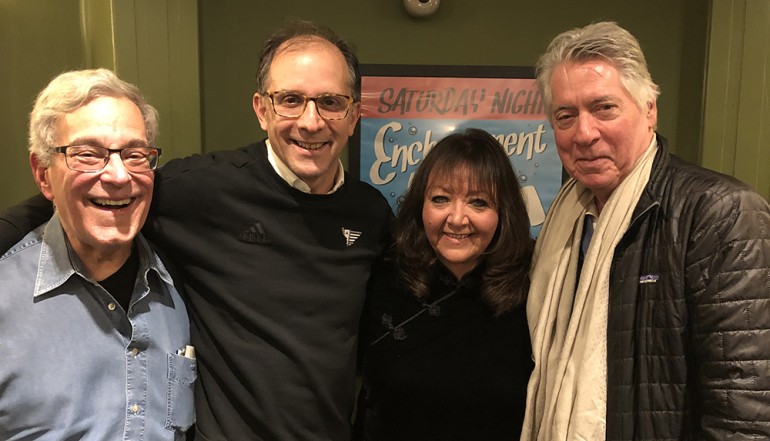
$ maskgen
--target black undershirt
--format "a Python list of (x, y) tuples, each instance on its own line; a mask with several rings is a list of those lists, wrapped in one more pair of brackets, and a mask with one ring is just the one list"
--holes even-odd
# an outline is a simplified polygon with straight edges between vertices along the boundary
[(123, 308), (127, 312), (136, 281), (139, 267), (139, 258), (135, 246), (132, 246), (131, 254), (125, 263), (117, 271), (107, 278), (99, 282), (104, 289), (110, 293), (113, 297)]

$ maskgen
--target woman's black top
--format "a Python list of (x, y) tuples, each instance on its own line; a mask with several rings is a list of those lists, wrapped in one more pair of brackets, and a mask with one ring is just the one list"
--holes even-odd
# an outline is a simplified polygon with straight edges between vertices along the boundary
[(524, 303), (498, 318), (480, 297), (480, 269), (469, 273), (459, 282), (443, 266), (438, 269), (432, 285), (432, 297), (424, 303), (411, 294), (398, 289), (397, 278), (392, 268), (374, 273), (372, 289), (363, 318), (361, 335), (364, 352), (362, 389), (359, 397), (355, 439), (370, 441), (441, 441), (462, 440), (475, 441), (518, 440), (524, 415), (527, 384), (533, 365)]

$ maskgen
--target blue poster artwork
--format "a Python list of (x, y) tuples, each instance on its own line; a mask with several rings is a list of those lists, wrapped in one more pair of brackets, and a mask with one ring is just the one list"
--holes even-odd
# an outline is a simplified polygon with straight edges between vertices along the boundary
[(362, 109), (358, 158), (359, 179), (376, 187), (388, 200), (393, 210), (397, 212), (399, 198), (407, 188), (422, 159), (439, 140), (446, 135), (472, 127), (486, 130), (498, 140), (506, 151), (518, 178), (527, 207), (533, 237), (537, 236), (546, 214), (561, 185), (562, 179), (562, 168), (555, 145), (553, 131), (542, 111), (542, 99), (532, 78), (479, 78), (401, 77), (384, 76), (363, 78)]

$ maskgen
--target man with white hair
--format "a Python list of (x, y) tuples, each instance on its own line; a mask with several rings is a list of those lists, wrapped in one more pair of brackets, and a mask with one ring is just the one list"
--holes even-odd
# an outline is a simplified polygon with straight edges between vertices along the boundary
[(562, 33), (553, 40), (538, 64), (538, 83), (562, 162), (570, 177), (556, 197), (538, 239), (532, 267), (528, 314), (536, 366), (530, 380), (522, 440), (685, 440), (770, 439), (770, 231), (770, 206), (760, 195), (736, 179), (694, 166), (668, 153), (667, 140), (656, 133), (658, 87), (653, 83), (637, 39), (615, 23), (603, 22)]
[(145, 221), (153, 194), (154, 170), (161, 152), (153, 143), (157, 130), (157, 112), (144, 99), (138, 89), (104, 69), (67, 72), (53, 79), (39, 95), (30, 117), (30, 162), (33, 176), (43, 195), (52, 202), (56, 210), (48, 222), (31, 232), (0, 258), (0, 440), (181, 440), (194, 421), (193, 384), (196, 378), (196, 364), (189, 337), (189, 322), (184, 304), (163, 264), (139, 232)]

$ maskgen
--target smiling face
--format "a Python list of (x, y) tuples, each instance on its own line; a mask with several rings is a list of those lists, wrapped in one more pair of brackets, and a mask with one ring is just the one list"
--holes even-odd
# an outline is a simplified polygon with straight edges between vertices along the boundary
[[(342, 151), (353, 132), (359, 116), (359, 103), (354, 103), (345, 118), (338, 120), (325, 120), (319, 116), (315, 102), (308, 102), (303, 114), (297, 118), (282, 117), (275, 113), (269, 98), (258, 93), (254, 95), (253, 105), (261, 126), (267, 133), (274, 152), (288, 168), (310, 187), (312, 193), (325, 193), (331, 190), (337, 170), (337, 162)], [(313, 41), (287, 41), (279, 49), (271, 64), (265, 92), (292, 91), (312, 98), (322, 94), (352, 95), (351, 83), (346, 62), (341, 52), (329, 42), (317, 39)]]
[(597, 205), (601, 208), (614, 190), (632, 170), (636, 161), (645, 151), (652, 139), (657, 118), (657, 110), (655, 101), (642, 111), (621, 83), (619, 71), (611, 64), (601, 59), (581, 62), (564, 62), (555, 66), (550, 81), (552, 92), (552, 120), (558, 153), (565, 168), (570, 175), (590, 189), (597, 198)]
[(482, 254), (486, 251), (494, 236), (498, 225), (498, 214), (495, 208), (493, 196), (472, 188), (467, 171), (463, 173), (456, 173), (449, 179), (430, 179), (425, 194), (422, 213), (423, 224), (428, 241), (435, 252), (438, 259), (459, 279), (477, 265)]
[[(118, 154), (111, 154), (105, 168), (100, 173), (87, 173), (70, 170), (66, 164), (64, 154), (54, 154), (51, 165), (46, 167), (33, 154), (30, 159), (34, 177), (43, 194), (54, 203), (64, 230), (75, 252), (84, 260), (87, 256), (130, 252), (132, 241), (144, 223), (152, 197), (154, 172), (131, 173), (126, 170)], [(125, 98), (99, 97), (59, 119), (56, 127), (57, 145), (87, 144), (112, 149), (120, 149), (130, 146), (146, 146), (145, 124), (139, 109), (133, 102)]]

